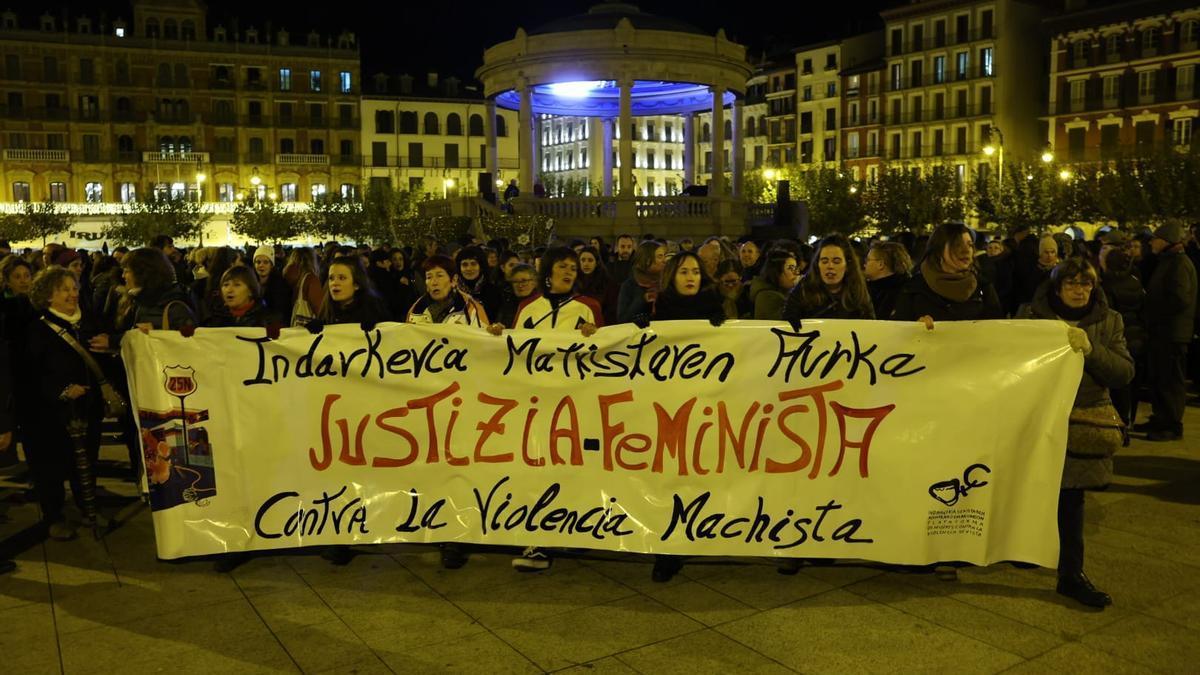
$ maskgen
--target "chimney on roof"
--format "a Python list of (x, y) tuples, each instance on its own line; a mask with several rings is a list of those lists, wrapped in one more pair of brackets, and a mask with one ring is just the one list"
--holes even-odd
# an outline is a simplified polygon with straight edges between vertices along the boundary
[(439, 78), (438, 73), (434, 72), (428, 72), (427, 75), (427, 83), (428, 87), (432, 89), (436, 89), (438, 85)]
[(412, 94), (414, 78), (410, 75), (406, 74), (402, 74), (399, 78), (399, 88), (401, 94), (411, 95)]

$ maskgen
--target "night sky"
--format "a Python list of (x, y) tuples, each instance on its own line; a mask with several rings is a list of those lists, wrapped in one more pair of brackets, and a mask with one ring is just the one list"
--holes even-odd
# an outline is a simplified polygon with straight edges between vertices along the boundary
[[(212, 0), (208, 3), (210, 26), (217, 22), (230, 26), (229, 18), (238, 16), (243, 30), (253, 23), (262, 31), (268, 19), (275, 29), (286, 27), (295, 40), (315, 27), (319, 32), (336, 34), (344, 27), (357, 34), (362, 52), (364, 77), (378, 72), (419, 74), (431, 69), (472, 80), (486, 47), (512, 38), (518, 26), (532, 27), (556, 19), (584, 12), (597, 0), (521, 1), (496, 2), (421, 0), (394, 0), (388, 4), (350, 0), (289, 0), (264, 0), (254, 1)], [(680, 19), (712, 32), (723, 27), (729, 37), (747, 46), (753, 56), (765, 52), (788, 51), (793, 47), (882, 28), (878, 10), (902, 4), (906, 0), (843, 0), (839, 2), (804, 0), (747, 3), (703, 0), (644, 0), (635, 3), (645, 12)], [(118, 16), (131, 19), (131, 5), (121, 1), (93, 0), (86, 2), (66, 2), (67, 12), (81, 12), (96, 18), (102, 9), (110, 20)], [(35, 21), (37, 12), (17, 10), (27, 25)], [(301, 17), (295, 10), (304, 7)]]

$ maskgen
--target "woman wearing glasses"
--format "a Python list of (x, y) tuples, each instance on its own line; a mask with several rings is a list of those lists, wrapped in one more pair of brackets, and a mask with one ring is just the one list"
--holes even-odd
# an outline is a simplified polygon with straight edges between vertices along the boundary
[(512, 326), (519, 308), (524, 301), (534, 294), (537, 288), (537, 272), (532, 265), (519, 263), (512, 267), (507, 277), (507, 287), (498, 313), (494, 322), (507, 326)]
[[(1054, 268), (1048, 281), (1038, 289), (1032, 302), (1019, 310), (1017, 318), (1059, 320), (1068, 324), (1068, 340), (1073, 350), (1084, 353), (1084, 369), (1072, 409), (1058, 511), (1060, 546), (1057, 592), (1084, 605), (1102, 609), (1112, 603), (1111, 597), (1094, 586), (1083, 572), (1084, 552), (1084, 491), (1105, 489), (1111, 481), (1113, 469), (1112, 455), (1122, 442), (1117, 413), (1111, 402), (1109, 390), (1127, 385), (1134, 376), (1134, 364), (1125, 342), (1123, 321), (1120, 314), (1110, 308), (1103, 292), (1097, 292), (1098, 274), (1089, 262), (1081, 258), (1071, 258)], [(1106, 418), (1112, 423), (1106, 427), (1094, 422)]]
[(749, 285), (749, 297), (753, 307), (752, 318), (760, 320), (778, 320), (782, 318), (783, 309), (787, 296), (795, 286), (799, 278), (799, 270), (796, 257), (790, 252), (779, 249), (773, 249), (767, 255), (760, 274)]

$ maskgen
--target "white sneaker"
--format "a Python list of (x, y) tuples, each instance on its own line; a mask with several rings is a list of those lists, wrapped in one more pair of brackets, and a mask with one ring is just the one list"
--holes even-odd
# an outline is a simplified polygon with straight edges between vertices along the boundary
[(535, 547), (527, 547), (521, 557), (514, 558), (512, 561), (513, 568), (521, 572), (535, 572), (542, 571), (549, 568), (552, 563), (552, 558), (542, 549)]

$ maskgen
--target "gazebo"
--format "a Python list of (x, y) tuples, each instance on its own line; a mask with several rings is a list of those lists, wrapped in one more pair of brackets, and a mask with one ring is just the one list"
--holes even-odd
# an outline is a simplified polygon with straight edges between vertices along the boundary
[[(518, 29), (514, 38), (485, 50), (483, 64), (476, 73), (488, 102), (486, 165), (494, 173), (497, 166), (495, 106), (519, 111), (519, 184), (527, 195), (535, 180), (539, 141), (538, 118), (545, 114), (587, 117), (593, 137), (603, 137), (605, 148), (611, 147), (615, 126), (620, 129), (618, 193), (613, 193), (612, 152), (601, 152), (603, 196), (559, 199), (518, 200), (518, 211), (550, 214), (569, 231), (573, 223), (597, 233), (618, 222), (628, 229), (634, 219), (647, 225), (647, 219), (687, 219), (696, 231), (731, 231), (745, 227), (745, 208), (740, 208), (744, 163), (742, 155), (742, 101), (751, 71), (744, 47), (728, 40), (721, 29), (714, 36), (683, 22), (647, 14), (632, 4), (609, 2), (593, 6), (587, 13), (551, 22), (532, 30)], [(634, 149), (630, 131), (634, 117), (645, 115), (683, 115), (683, 162), (685, 183), (695, 182), (695, 113), (712, 111), (712, 176), (707, 197), (636, 197), (633, 190)], [(731, 186), (725, 186), (724, 146), (726, 108), (732, 116)]]

